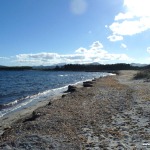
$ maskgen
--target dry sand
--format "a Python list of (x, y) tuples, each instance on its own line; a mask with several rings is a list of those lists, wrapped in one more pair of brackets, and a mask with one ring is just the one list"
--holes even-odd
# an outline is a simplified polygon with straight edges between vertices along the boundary
[(22, 150), (26, 149), (30, 150), (39, 149), (47, 150), (51, 149), (64, 150), (72, 150), (70, 149), (79, 150), (98, 150), (103, 149), (107, 150), (111, 149), (118, 150), (131, 150), (150, 149), (150, 91), (149, 93), (150, 86), (150, 82), (145, 82), (142, 80), (133, 80), (132, 78), (136, 71), (121, 71), (119, 75), (100, 78), (93, 82), (93, 86), (89, 87), (77, 88), (75, 92), (67, 94), (61, 98), (58, 98), (54, 100), (48, 100), (52, 102), (39, 103), (33, 108), (28, 108), (18, 113), (1, 118), (0, 131), (1, 134), (0, 139), (0, 149), (10, 150), (8, 149)]

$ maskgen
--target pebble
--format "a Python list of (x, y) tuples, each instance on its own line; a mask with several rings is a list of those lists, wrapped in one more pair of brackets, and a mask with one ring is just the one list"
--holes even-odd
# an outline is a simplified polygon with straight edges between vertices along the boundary
[(127, 127), (122, 127), (121, 130), (124, 131), (129, 131), (129, 128)]
[(7, 145), (3, 147), (3, 150), (14, 150), (8, 145)]
[(0, 136), (3, 135), (4, 131), (2, 130), (0, 130)]

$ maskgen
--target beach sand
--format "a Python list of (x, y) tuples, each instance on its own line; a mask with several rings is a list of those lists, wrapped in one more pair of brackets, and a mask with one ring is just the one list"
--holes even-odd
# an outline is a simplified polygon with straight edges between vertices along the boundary
[(30, 149), (40, 149), (47, 150), (51, 149), (70, 150), (84, 150), (117, 149), (137, 150), (140, 149), (150, 149), (150, 91), (149, 93), (150, 86), (150, 82), (145, 82), (142, 80), (134, 80), (132, 79), (136, 71), (120, 71), (119, 75), (100, 78), (92, 82), (92, 87), (84, 87), (76, 88), (75, 92), (69, 93), (57, 98), (43, 102), (38, 103), (36, 106), (22, 110), (22, 111), (4, 117), (0, 119), (0, 149), (13, 149), (17, 150)]

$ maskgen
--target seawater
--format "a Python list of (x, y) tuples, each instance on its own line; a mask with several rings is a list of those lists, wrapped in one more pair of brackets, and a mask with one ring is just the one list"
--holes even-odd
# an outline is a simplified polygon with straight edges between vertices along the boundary
[(67, 90), (68, 85), (71, 84), (76, 84), (76, 83), (95, 78), (102, 77), (108, 75), (108, 73), (92, 72), (86, 72), (56, 71), (37, 71), (31, 70), (29, 71), (0, 71), (0, 117), (1, 117), (11, 112), (15, 111), (24, 107), (25, 106), (29, 105), (34, 102), (42, 101), (57, 95)]

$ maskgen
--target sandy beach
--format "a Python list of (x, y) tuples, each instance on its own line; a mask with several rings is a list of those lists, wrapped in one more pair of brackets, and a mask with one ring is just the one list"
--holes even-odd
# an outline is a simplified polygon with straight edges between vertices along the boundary
[(75, 89), (75, 91), (47, 101), (38, 103), (36, 106), (22, 110), (21, 112), (17, 112), (0, 118), (0, 150), (34, 150), (38, 149), (45, 150), (49, 150), (53, 149), (60, 150), (110, 150), (141, 150), (139, 149), (145, 150), (150, 149), (150, 91), (149, 93), (150, 86), (150, 82), (146, 82), (142, 80), (133, 80), (133, 77), (136, 71), (120, 71), (119, 75), (100, 78), (92, 81), (91, 87), (79, 87)]

